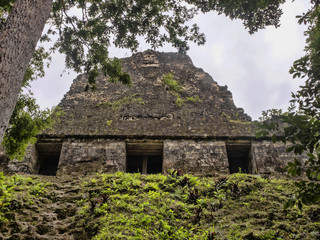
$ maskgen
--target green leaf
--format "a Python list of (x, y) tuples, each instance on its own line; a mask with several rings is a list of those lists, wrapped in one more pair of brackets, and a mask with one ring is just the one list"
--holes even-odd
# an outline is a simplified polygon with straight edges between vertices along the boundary
[(295, 205), (296, 201), (295, 199), (289, 199), (284, 205), (284, 210), (286, 210), (293, 207)]

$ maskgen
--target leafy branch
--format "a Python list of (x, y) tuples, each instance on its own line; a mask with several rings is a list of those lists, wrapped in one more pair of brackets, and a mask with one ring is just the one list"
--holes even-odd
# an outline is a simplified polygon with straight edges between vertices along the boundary
[[(290, 207), (296, 204), (301, 208), (303, 204), (320, 203), (320, 71), (320, 12), (319, 1), (311, 1), (312, 6), (307, 12), (297, 17), (298, 23), (307, 25), (308, 27), (304, 34), (307, 36), (304, 56), (294, 62), (290, 72), (294, 78), (298, 78), (305, 79), (304, 85), (302, 85), (297, 93), (293, 93), (288, 111), (284, 113), (273, 111), (269, 111), (266, 115), (265, 121), (261, 126), (260, 136), (271, 134), (274, 141), (278, 140), (280, 135), (283, 142), (288, 142), (292, 144), (286, 151), (292, 152), (298, 155), (303, 154), (307, 156), (306, 160), (303, 162), (296, 159), (287, 166), (288, 173), (294, 176), (306, 176), (309, 181), (301, 181), (297, 183), (298, 188), (297, 197), (292, 199), (287, 203), (286, 207)], [(277, 135), (274, 133), (280, 130), (281, 134)]]

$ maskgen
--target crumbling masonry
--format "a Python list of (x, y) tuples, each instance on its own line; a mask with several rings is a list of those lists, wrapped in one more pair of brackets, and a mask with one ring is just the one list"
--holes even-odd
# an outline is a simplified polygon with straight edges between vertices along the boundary
[(110, 83), (107, 77), (100, 73), (96, 83), (98, 89), (93, 92), (88, 87), (87, 75), (83, 74), (77, 77), (59, 105), (64, 114), (55, 124), (53, 128), (38, 136), (38, 143), (29, 147), (27, 155), (22, 162), (12, 160), (7, 166), (9, 171), (52, 175), (95, 172), (113, 172), (117, 171), (149, 173), (165, 173), (167, 169), (178, 169), (189, 173), (209, 175), (216, 172), (231, 173), (240, 171), (250, 173), (264, 173), (281, 172), (288, 161), (292, 160), (293, 156), (287, 153), (283, 144), (279, 143), (274, 144), (267, 140), (260, 140), (255, 137), (254, 127), (250, 117), (244, 113), (243, 109), (235, 107), (231, 93), (226, 87), (220, 86), (203, 70), (195, 67), (188, 56), (176, 53), (160, 53), (151, 50), (135, 54), (131, 57), (122, 59), (124, 71), (130, 74), (132, 79), (132, 86), (126, 86), (120, 83)]

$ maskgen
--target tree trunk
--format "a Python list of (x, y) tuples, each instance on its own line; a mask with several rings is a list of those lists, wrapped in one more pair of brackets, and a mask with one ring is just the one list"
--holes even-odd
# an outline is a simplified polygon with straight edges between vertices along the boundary
[(49, 17), (52, 7), (53, 0), (16, 0), (13, 8), (9, 15), (7, 20), (0, 32), (0, 144), (3, 139), (3, 137), (16, 104), (21, 87), (22, 81), (27, 67), (31, 59), (37, 43), (41, 35), (46, 22)]

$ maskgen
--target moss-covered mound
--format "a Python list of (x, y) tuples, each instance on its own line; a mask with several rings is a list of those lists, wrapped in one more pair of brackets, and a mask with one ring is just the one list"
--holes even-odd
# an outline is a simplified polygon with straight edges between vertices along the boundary
[(127, 174), (119, 172), (115, 174), (106, 174), (82, 177), (71, 177), (7, 176), (0, 175), (0, 239), (209, 239), (320, 239), (320, 206), (305, 206), (302, 211), (295, 207), (284, 211), (284, 203), (294, 194), (295, 188), (292, 180), (286, 179), (266, 178), (242, 174), (238, 174), (215, 177), (197, 177), (189, 175), (180, 175), (173, 171), (167, 175), (151, 175)]

